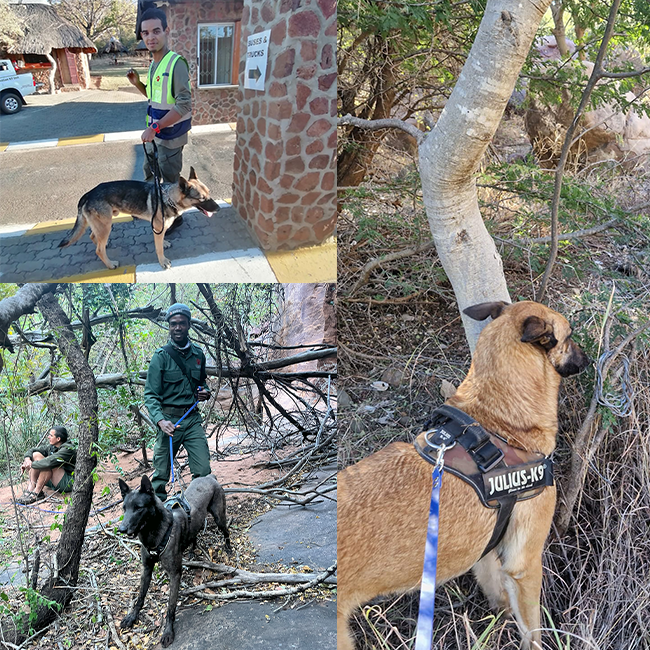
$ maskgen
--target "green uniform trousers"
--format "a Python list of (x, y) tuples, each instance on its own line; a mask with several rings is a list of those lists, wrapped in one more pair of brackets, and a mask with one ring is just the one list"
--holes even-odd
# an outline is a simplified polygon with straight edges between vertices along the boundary
[[(211, 473), (209, 451), (206, 436), (201, 423), (201, 415), (197, 412), (192, 412), (180, 425), (172, 437), (174, 458), (182, 444), (188, 453), (190, 470), (193, 478), (205, 476)], [(170, 462), (169, 439), (168, 435), (159, 430), (155, 444), (153, 460), (154, 470), (152, 485), (156, 494), (162, 501), (166, 501), (167, 495), (165, 487), (169, 479), (171, 468)], [(168, 421), (175, 422), (183, 415), (170, 414), (163, 408), (163, 414)], [(175, 473), (175, 481), (179, 480)]]

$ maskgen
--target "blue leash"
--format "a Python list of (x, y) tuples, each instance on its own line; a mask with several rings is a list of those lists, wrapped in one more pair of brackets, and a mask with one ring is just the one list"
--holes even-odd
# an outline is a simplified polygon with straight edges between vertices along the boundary
[(432, 474), (432, 487), (428, 525), (421, 587), (416, 639), (414, 650), (431, 650), (433, 631), (434, 607), (437, 561), (439, 510), (439, 499), (444, 463), (444, 456), (445, 446), (443, 445), (439, 450), (436, 464)]
[[(168, 436), (169, 440), (170, 452), (171, 473), (172, 479), (172, 486), (175, 481), (173, 463), (173, 456), (172, 435)], [(198, 399), (187, 412), (175, 423), (175, 427), (179, 425), (191, 412), (197, 405), (200, 400)], [(202, 390), (202, 386), (198, 386), (197, 391)]]

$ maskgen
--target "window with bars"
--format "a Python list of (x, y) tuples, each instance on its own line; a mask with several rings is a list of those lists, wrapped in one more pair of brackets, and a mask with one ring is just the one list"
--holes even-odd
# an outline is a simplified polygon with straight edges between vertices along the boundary
[(233, 22), (228, 24), (205, 24), (199, 25), (199, 48), (199, 66), (198, 83), (199, 87), (206, 86), (232, 85), (233, 59), (235, 40), (235, 26)]

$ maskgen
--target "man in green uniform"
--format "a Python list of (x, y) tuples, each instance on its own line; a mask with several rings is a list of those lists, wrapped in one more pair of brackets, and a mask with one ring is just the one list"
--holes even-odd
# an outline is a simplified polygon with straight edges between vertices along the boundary
[(167, 313), (170, 335), (170, 343), (155, 352), (149, 366), (144, 393), (146, 406), (151, 418), (158, 426), (159, 430), (155, 446), (153, 459), (154, 471), (152, 483), (156, 495), (164, 502), (167, 497), (165, 487), (171, 471), (169, 439), (171, 435), (174, 457), (182, 443), (187, 451), (192, 478), (210, 475), (209, 452), (206, 436), (201, 424), (201, 414), (196, 406), (178, 427), (174, 425), (191, 407), (198, 400), (204, 401), (210, 398), (210, 392), (205, 387), (205, 355), (201, 349), (189, 341), (188, 335), (192, 314), (186, 305), (178, 303), (171, 306)]
[(34, 448), (25, 453), (24, 461), (20, 470), (29, 472), (29, 479), (27, 489), (17, 501), (22, 504), (31, 504), (45, 497), (42, 487), (46, 486), (61, 493), (72, 491), (73, 479), (72, 475), (76, 462), (76, 451), (73, 445), (68, 442), (68, 433), (65, 427), (55, 426), (49, 432), (48, 436), (49, 444)]

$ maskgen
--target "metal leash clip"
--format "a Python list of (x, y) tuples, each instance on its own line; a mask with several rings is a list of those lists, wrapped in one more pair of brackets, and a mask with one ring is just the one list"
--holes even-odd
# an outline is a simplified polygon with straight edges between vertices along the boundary
[(436, 447), (438, 451), (436, 462), (433, 475), (435, 476), (433, 487), (437, 487), (441, 480), (444, 466), (444, 453), (449, 447), (443, 444), (442, 446)]

